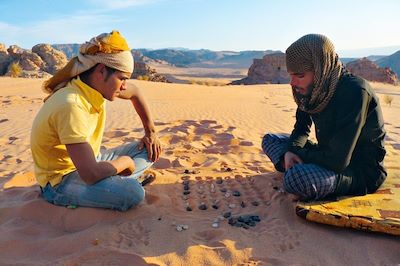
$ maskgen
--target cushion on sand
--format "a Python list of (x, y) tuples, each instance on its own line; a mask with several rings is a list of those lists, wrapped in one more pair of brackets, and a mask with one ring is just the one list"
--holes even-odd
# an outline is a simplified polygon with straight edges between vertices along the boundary
[(296, 213), (307, 220), (342, 227), (348, 227), (368, 231), (380, 232), (395, 235), (400, 235), (400, 169), (398, 160), (400, 157), (399, 153), (394, 149), (395, 145), (387, 144), (386, 147), (388, 153), (385, 159), (385, 164), (388, 170), (388, 176), (383, 185), (375, 193), (362, 196), (350, 197), (343, 197), (333, 202), (299, 202), (296, 206)]

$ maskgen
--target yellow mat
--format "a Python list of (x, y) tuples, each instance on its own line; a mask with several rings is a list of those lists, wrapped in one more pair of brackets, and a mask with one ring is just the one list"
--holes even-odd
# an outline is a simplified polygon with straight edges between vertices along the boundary
[(385, 161), (385, 165), (388, 170), (388, 176), (384, 183), (378, 191), (373, 194), (369, 194), (364, 196), (350, 197), (345, 197), (341, 198), (337, 201), (331, 202), (318, 202), (298, 203), (296, 207), (296, 213), (307, 220), (342, 227), (348, 227), (368, 231), (380, 232), (395, 235), (400, 235), (400, 156), (396, 149), (396, 145), (386, 144), (387, 154)]

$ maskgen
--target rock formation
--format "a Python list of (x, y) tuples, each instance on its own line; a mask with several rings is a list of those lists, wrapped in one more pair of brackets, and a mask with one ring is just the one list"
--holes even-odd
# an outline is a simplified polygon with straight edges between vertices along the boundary
[(66, 65), (68, 61), (66, 55), (62, 52), (58, 50), (57, 50), (48, 44), (37, 44), (39, 45), (35, 45), (32, 49), (32, 52), (35, 53), (41, 57), (45, 64), (44, 70), (49, 73), (52, 74), (56, 73), (59, 70)]
[(12, 44), (7, 50), (3, 44), (0, 44), (0, 75), (12, 76), (10, 68), (13, 63), (18, 63), (22, 70), (21, 77), (38, 78), (46, 78), (53, 74), (67, 63), (66, 56), (62, 52), (57, 50), (46, 44), (40, 44), (33, 47), (31, 50), (24, 49)]
[(399, 81), (397, 75), (389, 68), (381, 68), (376, 64), (366, 58), (361, 59), (350, 62), (346, 65), (346, 68), (355, 75), (359, 76), (367, 80), (372, 81), (392, 84), (396, 85)]
[(249, 69), (247, 77), (243, 79), (231, 82), (232, 85), (246, 84), (268, 84), (272, 83), (274, 84), (289, 83), (290, 78), (287, 72), (285, 58), (285, 53), (276, 53), (274, 54), (269, 54), (265, 55), (262, 59), (254, 59), (252, 64)]
[(149, 67), (146, 63), (142, 61), (137, 59), (137, 56), (134, 62), (134, 70), (132, 74), (131, 78), (135, 79), (139, 79), (157, 82), (165, 82), (169, 83), (170, 81), (164, 76), (157, 73), (155, 69)]

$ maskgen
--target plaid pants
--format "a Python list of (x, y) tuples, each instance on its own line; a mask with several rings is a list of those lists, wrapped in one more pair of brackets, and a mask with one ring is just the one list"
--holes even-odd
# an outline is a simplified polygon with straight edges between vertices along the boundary
[(283, 168), (282, 164), (284, 155), (287, 151), (287, 145), (289, 138), (288, 136), (275, 134), (267, 134), (263, 137), (262, 144), (262, 148), (264, 152), (270, 159), (278, 171), (284, 172), (284, 189), (289, 193), (295, 194), (303, 200), (315, 200), (322, 199), (334, 192), (338, 180), (338, 176), (335, 172), (314, 164), (297, 164), (293, 166), (286, 171)]

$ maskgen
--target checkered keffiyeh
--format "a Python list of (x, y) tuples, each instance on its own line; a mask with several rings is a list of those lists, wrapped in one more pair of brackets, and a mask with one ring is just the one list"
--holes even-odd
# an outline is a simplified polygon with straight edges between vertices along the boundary
[(288, 71), (296, 73), (303, 73), (306, 71), (314, 71), (314, 87), (310, 96), (303, 96), (299, 94), (293, 89), (293, 96), (299, 108), (303, 111), (312, 114), (321, 112), (327, 105), (335, 92), (336, 86), (341, 76), (344, 69), (331, 41), (325, 36), (318, 34), (310, 34), (302, 37), (287, 48), (286, 53), (286, 62)]

